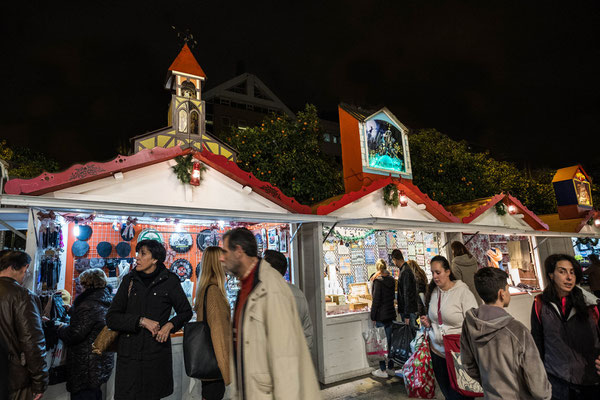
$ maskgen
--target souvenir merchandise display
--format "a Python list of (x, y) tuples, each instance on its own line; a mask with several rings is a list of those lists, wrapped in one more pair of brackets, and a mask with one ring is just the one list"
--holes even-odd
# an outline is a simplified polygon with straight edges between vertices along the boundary
[(536, 290), (540, 288), (536, 273), (532, 247), (530, 239), (526, 236), (478, 234), (477, 235), (463, 234), (463, 238), (465, 245), (470, 252), (477, 260), (479, 267), (491, 267), (503, 269), (509, 276), (511, 287), (509, 288), (511, 293), (516, 293), (528, 290)]
[(170, 267), (170, 271), (175, 273), (179, 278), (182, 283), (187, 279), (190, 279), (192, 275), (192, 267), (191, 263), (187, 260), (181, 258), (174, 261)]
[(61, 269), (62, 264), (60, 258), (57, 256), (47, 256), (43, 255), (40, 260), (40, 270), (39, 279), (37, 283), (40, 290), (45, 291), (53, 291), (57, 289), (57, 286), (60, 279)]
[(88, 225), (76, 225), (76, 228), (78, 228), (78, 232), (74, 235), (80, 240), (85, 241), (89, 240), (93, 233), (93, 229)]
[[(290, 227), (284, 224), (264, 223), (251, 224), (245, 223), (233, 223), (229, 225), (212, 221), (193, 221), (165, 218), (145, 217), (129, 221), (128, 226), (133, 229), (134, 235), (130, 241), (124, 240), (122, 229), (114, 229), (120, 225), (117, 221), (124, 221), (124, 217), (96, 215), (94, 220), (88, 222), (91, 234), (86, 241), (80, 240), (73, 235), (67, 239), (67, 248), (66, 267), (62, 273), (65, 275), (65, 289), (75, 297), (83, 291), (78, 282), (79, 274), (90, 268), (101, 268), (105, 273), (115, 293), (123, 277), (135, 266), (135, 247), (142, 240), (156, 240), (164, 246), (166, 251), (165, 266), (179, 277), (187, 297), (192, 304), (196, 285), (200, 277), (202, 266), (202, 256), (207, 247), (222, 245), (222, 235), (234, 226), (247, 226), (254, 234), (262, 238), (261, 231), (273, 230), (279, 238), (281, 231), (289, 232)], [(239, 289), (239, 281), (234, 278), (229, 278), (226, 286), (227, 296), (233, 308)], [(70, 232), (74, 232), (75, 221), (69, 224)], [(290, 237), (286, 235), (286, 245)], [(289, 251), (285, 255), (289, 261)], [(289, 280), (289, 272), (285, 278)]]
[(415, 260), (425, 272), (430, 280), (431, 274), (429, 263), (431, 258), (440, 254), (440, 241), (438, 233), (384, 230), (379, 231), (360, 228), (351, 228), (337, 227), (333, 229), (325, 227), (323, 233), (326, 238), (323, 244), (323, 264), (326, 310), (327, 316), (369, 311), (372, 303), (371, 290), (372, 278), (376, 272), (376, 263), (378, 259), (384, 259), (392, 276), (397, 279), (400, 271), (391, 261), (391, 254), (394, 249), (400, 249), (403, 253), (406, 260)]
[(49, 248), (59, 248), (63, 247), (63, 243), (62, 230), (60, 224), (56, 224), (52, 222), (45, 226), (41, 225), (39, 232), (39, 239), (40, 248), (44, 249)]
[(189, 251), (193, 245), (193, 241), (192, 237), (189, 233), (185, 232), (176, 232), (178, 233), (171, 234), (169, 240), (169, 245), (175, 252), (180, 253), (185, 253)]
[(135, 231), (134, 227), (137, 223), (137, 218), (134, 218), (128, 217), (126, 222), (122, 224), (120, 231), (121, 238), (125, 241), (131, 241), (135, 236)]

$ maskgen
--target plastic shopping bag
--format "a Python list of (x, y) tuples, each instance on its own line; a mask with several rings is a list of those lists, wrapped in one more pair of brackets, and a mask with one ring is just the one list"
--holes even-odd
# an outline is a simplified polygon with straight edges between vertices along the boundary
[(362, 333), (365, 340), (365, 344), (367, 359), (370, 364), (374, 364), (385, 360), (388, 352), (387, 349), (387, 341), (384, 328), (382, 327), (377, 328), (373, 326), (366, 331)]
[(395, 364), (401, 367), (409, 358), (412, 353), (410, 346), (411, 342), (415, 336), (415, 330), (411, 326), (401, 322), (394, 322), (392, 329), (389, 357)]
[(435, 398), (435, 380), (429, 346), (429, 339), (426, 331), (416, 350), (404, 365), (403, 372), (404, 382), (409, 398), (418, 398), (431, 399)]

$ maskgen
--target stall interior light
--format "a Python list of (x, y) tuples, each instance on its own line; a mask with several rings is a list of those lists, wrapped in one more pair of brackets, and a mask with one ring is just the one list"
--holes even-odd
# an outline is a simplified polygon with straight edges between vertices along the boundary
[(80, 230), (79, 225), (76, 223), (73, 230), (74, 236), (79, 236)]
[(400, 190), (399, 193), (399, 202), (401, 207), (405, 207), (408, 206), (408, 197), (403, 190)]
[(594, 225), (597, 227), (600, 227), (600, 218), (596, 218), (594, 221)]
[(517, 207), (513, 204), (512, 204), (508, 206), (508, 210), (509, 214), (513, 215), (517, 213)]

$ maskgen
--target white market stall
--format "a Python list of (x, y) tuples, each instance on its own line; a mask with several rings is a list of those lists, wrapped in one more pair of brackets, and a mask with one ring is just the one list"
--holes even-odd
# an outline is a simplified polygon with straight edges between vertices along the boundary
[[(27, 249), (32, 256), (32, 278), (26, 285), (39, 294), (51, 293), (65, 288), (74, 296), (77, 292), (77, 277), (80, 271), (91, 266), (102, 267), (115, 287), (119, 282), (119, 276), (130, 267), (135, 254), (135, 244), (141, 236), (155, 238), (163, 243), (172, 257), (166, 265), (179, 275), (189, 299), (193, 300), (203, 250), (207, 245), (219, 244), (223, 233), (234, 226), (246, 226), (256, 234), (260, 251), (269, 248), (282, 251), (290, 260), (290, 282), (299, 284), (303, 272), (298, 269), (297, 240), (293, 237), (299, 222), (334, 221), (331, 217), (310, 215), (311, 209), (282, 194), (277, 188), (241, 170), (224, 156), (174, 147), (143, 150), (131, 156), (120, 156), (110, 162), (76, 165), (63, 172), (52, 174), (45, 173), (34, 179), (8, 181), (0, 201), (3, 206), (24, 211), (28, 218)], [(183, 370), (181, 333), (172, 336), (175, 389), (171, 399), (180, 399), (189, 382)], [(172, 169), (178, 165), (178, 156), (189, 156), (204, 169), (198, 186), (182, 183)], [(48, 399), (66, 399), (68, 395), (63, 384), (52, 385), (44, 397)], [(236, 281), (229, 280), (228, 291), (233, 301), (237, 290)], [(54, 260), (53, 273), (48, 276), (42, 274), (50, 259)], [(99, 245), (103, 242), (113, 246), (108, 253), (102, 254)], [(85, 242), (83, 254), (74, 248), (74, 243)], [(112, 398), (113, 385), (109, 382), (106, 398)], [(122, 230), (130, 226), (132, 236), (128, 239)], [(86, 239), (78, 231), (90, 231)]]

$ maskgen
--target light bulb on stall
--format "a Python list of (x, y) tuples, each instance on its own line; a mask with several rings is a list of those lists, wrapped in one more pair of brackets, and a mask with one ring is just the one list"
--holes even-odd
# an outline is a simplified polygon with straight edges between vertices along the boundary
[(508, 210), (509, 214), (513, 215), (516, 214), (517, 210), (516, 206), (512, 204), (508, 206)]
[(597, 227), (600, 227), (600, 218), (596, 218), (594, 221), (594, 225)]
[(74, 236), (78, 237), (80, 233), (80, 229), (78, 224), (76, 223), (73, 230)]

